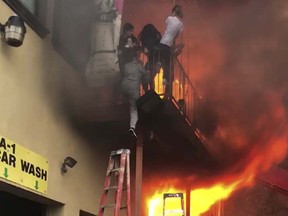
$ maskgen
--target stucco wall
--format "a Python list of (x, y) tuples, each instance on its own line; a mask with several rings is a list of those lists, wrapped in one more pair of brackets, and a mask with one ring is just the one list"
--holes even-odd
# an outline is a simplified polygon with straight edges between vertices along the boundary
[[(0, 134), (5, 137), (12, 140), (30, 150), (48, 159), (49, 163), (48, 186), (47, 198), (66, 204), (62, 210), (56, 210), (50, 209), (49, 215), (66, 216), (78, 216), (81, 209), (95, 214), (99, 205), (100, 197), (103, 188), (104, 178), (106, 171), (109, 152), (99, 143), (91, 143), (81, 138), (78, 134), (71, 126), (66, 117), (67, 107), (63, 106), (64, 95), (63, 91), (67, 90), (71, 91), (71, 97), (80, 97), (83, 92), (83, 87), (81, 86), (76, 73), (62, 58), (52, 47), (49, 37), (42, 39), (30, 28), (26, 24), (27, 30), (26, 38), (23, 45), (18, 48), (9, 47), (2, 39), (0, 43), (0, 78), (1, 82), (0, 101)], [(60, 171), (61, 164), (66, 156), (73, 156), (78, 162), (74, 168), (69, 170), (64, 176)], [(2, 0), (0, 3), (0, 22), (4, 23), (13, 13)]]

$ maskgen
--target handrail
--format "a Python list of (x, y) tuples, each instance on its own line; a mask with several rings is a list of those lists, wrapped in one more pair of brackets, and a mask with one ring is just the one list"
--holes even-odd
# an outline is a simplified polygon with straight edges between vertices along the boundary
[(189, 78), (183, 67), (183, 66), (177, 58), (178, 57), (174, 57), (173, 62), (173, 75), (172, 96), (172, 100), (186, 120), (190, 125), (193, 123), (194, 117), (194, 112), (197, 94), (195, 87)]
[(180, 65), (182, 72), (183, 70), (183, 75), (186, 77), (189, 83), (189, 86), (190, 84), (192, 88), (195, 92), (196, 94), (196, 88), (195, 87), (189, 78), (183, 67), (183, 65), (182, 65), (177, 57), (175, 57), (174, 60), (178, 65), (179, 63), (179, 67)]
[[(196, 100), (198, 96), (195, 87), (189, 78), (182, 65), (175, 55), (172, 62), (170, 73), (171, 79), (169, 80), (173, 80), (171, 88), (169, 90), (168, 95), (169, 95), (168, 99), (172, 99), (171, 100), (183, 116), (189, 125), (193, 124), (194, 116), (194, 112)], [(160, 71), (155, 77), (154, 80), (154, 89), (163, 99), (165, 92), (165, 87), (162, 83), (163, 72), (161, 68)], [(141, 52), (141, 59), (144, 64), (147, 62), (147, 53)], [(160, 57), (156, 57), (158, 58), (153, 59), (153, 66), (157, 65), (156, 61), (158, 61)], [(144, 93), (142, 90), (142, 94)]]

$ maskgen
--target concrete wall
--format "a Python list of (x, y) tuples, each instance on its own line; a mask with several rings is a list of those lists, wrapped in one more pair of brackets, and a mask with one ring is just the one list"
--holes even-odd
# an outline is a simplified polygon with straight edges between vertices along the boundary
[[(26, 38), (23, 45), (18, 48), (9, 47), (2, 39), (0, 43), (0, 78), (1, 82), (0, 101), (0, 134), (5, 137), (44, 157), (49, 161), (48, 190), (46, 197), (66, 205), (61, 209), (57, 209), (49, 208), (49, 216), (79, 216), (79, 209), (96, 214), (99, 204), (103, 186), (107, 165), (109, 153), (101, 143), (90, 143), (81, 137), (71, 126), (67, 118), (68, 109), (63, 105), (64, 97), (68, 95), (64, 91), (71, 91), (68, 96), (80, 99), (84, 88), (78, 78), (76, 71), (64, 61), (60, 55), (53, 49), (50, 38), (42, 39), (30, 28), (26, 24), (27, 30)], [(61, 164), (66, 156), (73, 156), (78, 162), (74, 168), (69, 170), (64, 176), (60, 171)], [(2, 0), (0, 3), (0, 22), (4, 23), (13, 13)], [(25, 192), (30, 190), (22, 188)], [(41, 200), (41, 194), (37, 199)]]

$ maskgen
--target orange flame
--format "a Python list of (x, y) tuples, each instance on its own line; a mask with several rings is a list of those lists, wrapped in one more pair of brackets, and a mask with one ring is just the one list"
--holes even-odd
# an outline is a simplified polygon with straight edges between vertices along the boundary
[(191, 211), (192, 215), (199, 216), (203, 213), (208, 211), (217, 201), (228, 198), (230, 195), (234, 190), (237, 184), (238, 183), (234, 183), (232, 184), (227, 186), (221, 185), (216, 185), (210, 188), (204, 188), (198, 189), (191, 191), (191, 192), (190, 213)]
[[(222, 200), (228, 198), (230, 194), (234, 191), (238, 183), (234, 183), (227, 186), (221, 185), (215, 185), (209, 188), (201, 188), (190, 191), (190, 211), (191, 215), (195, 216), (199, 216), (203, 213), (207, 212), (217, 201)], [(163, 216), (163, 193), (178, 193), (180, 192), (184, 194), (184, 201), (187, 195), (182, 191), (172, 187), (170, 188), (161, 190), (156, 192), (147, 202), (148, 213), (149, 212), (148, 216)], [(178, 200), (177, 202), (176, 198), (175, 198), (165, 204), (165, 209), (174, 210), (179, 210), (181, 207)]]
[[(278, 53), (275, 44), (278, 33), (271, 39), (271, 34), (259, 43), (255, 47), (253, 38), (248, 37), (244, 44), (251, 44), (253, 49), (245, 51), (245, 56), (239, 55), (239, 59), (235, 63), (235, 55), (232, 55), (233, 68), (227, 67), (235, 73), (227, 73), (225, 65), (229, 58), (230, 47), (234, 41), (232, 48), (238, 43), (238, 37), (231, 41), (227, 41), (228, 49), (221, 37), (222, 33), (218, 35), (216, 28), (214, 33), (202, 40), (202, 31), (192, 33), (185, 43), (188, 44), (187, 51), (191, 50), (193, 61), (183, 57), (184, 64), (188, 64), (188, 74), (197, 85), (197, 89), (204, 97), (208, 96), (216, 101), (215, 110), (219, 111), (219, 121), (215, 133), (205, 147), (209, 150), (212, 155), (220, 160), (225, 157), (233, 159), (234, 153), (231, 157), (228, 152), (239, 153), (239, 159), (226, 170), (225, 176), (215, 176), (213, 184), (208, 184), (205, 178), (200, 179), (201, 183), (190, 181), (188, 185), (193, 185), (190, 194), (190, 211), (192, 216), (199, 216), (208, 211), (220, 200), (228, 199), (234, 191), (254, 184), (255, 179), (258, 174), (267, 170), (273, 165), (278, 163), (285, 157), (287, 150), (287, 107), (283, 106), (281, 87), (275, 88), (273, 81), (267, 83), (267, 78), (273, 78), (265, 69), (267, 62), (263, 61), (263, 68), (259, 61), (255, 62), (253, 57), (258, 56), (263, 50)], [(163, 216), (163, 193), (183, 192), (183, 184), (169, 184), (175, 187), (158, 187), (158, 191), (149, 194), (146, 198), (148, 216)], [(161, 75), (155, 77), (155, 85), (158, 93), (163, 93)], [(172, 89), (179, 89), (183, 88), (176, 79)], [(240, 81), (249, 88), (237, 88)], [(257, 106), (259, 113), (255, 111), (254, 101), (261, 104)], [(226, 105), (218, 105), (223, 101), (227, 101)], [(279, 68), (277, 58), (275, 70)], [(181, 97), (178, 92), (172, 94)], [(213, 27), (218, 28), (218, 25), (210, 25)], [(277, 77), (278, 73), (271, 70)], [(201, 47), (197, 51), (194, 47)], [(270, 60), (265, 57), (261, 60)], [(225, 110), (227, 104), (230, 108)], [(272, 61), (271, 68), (275, 65)], [(256, 94), (255, 98), (250, 96)], [(174, 207), (172, 203), (169, 208)]]

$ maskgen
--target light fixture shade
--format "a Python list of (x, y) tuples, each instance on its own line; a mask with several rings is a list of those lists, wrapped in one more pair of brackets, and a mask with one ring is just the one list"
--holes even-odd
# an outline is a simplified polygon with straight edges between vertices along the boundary
[(66, 173), (67, 171), (67, 166), (71, 168), (72, 168), (77, 164), (77, 160), (76, 160), (73, 158), (69, 156), (67, 156), (64, 160), (62, 164), (61, 169), (62, 174)]
[(14, 47), (18, 47), (22, 45), (25, 35), (26, 31), (26, 27), (25, 27), (23, 19), (21, 17), (14, 15), (10, 17), (9, 18), (5, 25), (5, 40), (7, 44)]
[(64, 163), (69, 167), (72, 168), (76, 165), (77, 161), (73, 158), (69, 156), (64, 159)]

